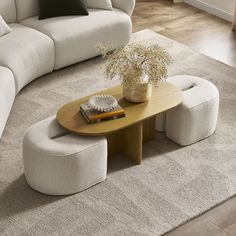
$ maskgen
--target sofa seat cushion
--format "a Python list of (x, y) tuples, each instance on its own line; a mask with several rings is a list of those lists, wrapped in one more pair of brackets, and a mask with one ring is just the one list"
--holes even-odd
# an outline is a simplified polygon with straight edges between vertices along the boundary
[(14, 77), (12, 73), (8, 68), (0, 66), (0, 138), (2, 134), (6, 124), (10, 111), (14, 101), (15, 95), (15, 84)]
[(131, 21), (129, 16), (123, 12), (117, 9), (110, 11), (94, 9), (89, 9), (89, 16), (71, 16), (52, 18), (39, 21), (37, 16), (32, 18), (27, 19), (21, 22), (24, 25), (36, 29), (52, 38), (54, 42), (56, 51), (56, 55), (55, 70), (84, 60), (99, 55), (99, 53), (96, 47), (98, 43), (113, 44), (114, 47), (118, 47), (124, 45), (129, 41), (131, 33)]
[(34, 79), (52, 71), (54, 66), (55, 58), (55, 53), (53, 41), (47, 36), (31, 28), (18, 24), (13, 23), (9, 25), (12, 30), (12, 32), (0, 38), (0, 66), (4, 66), (9, 68), (13, 73), (15, 78), (16, 92), (18, 92), (28, 83)]

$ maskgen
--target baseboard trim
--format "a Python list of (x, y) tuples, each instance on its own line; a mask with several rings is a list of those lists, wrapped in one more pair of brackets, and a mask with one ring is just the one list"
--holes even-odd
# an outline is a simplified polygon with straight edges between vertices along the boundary
[(199, 0), (184, 0), (184, 2), (195, 7), (205, 11), (209, 13), (217, 16), (231, 22), (233, 21), (233, 15), (220, 9), (208, 4), (204, 3)]

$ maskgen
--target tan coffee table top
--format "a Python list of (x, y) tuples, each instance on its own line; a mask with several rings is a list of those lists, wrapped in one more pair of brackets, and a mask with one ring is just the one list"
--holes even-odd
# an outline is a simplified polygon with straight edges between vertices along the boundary
[(182, 102), (182, 91), (177, 87), (169, 83), (165, 82), (161, 82), (157, 89), (153, 88), (152, 96), (148, 102), (140, 103), (132, 103), (127, 101), (123, 98), (122, 91), (122, 87), (120, 86), (113, 87), (95, 94), (109, 94), (114, 96), (118, 101), (121, 107), (125, 109), (126, 117), (114, 120), (105, 121), (100, 123), (92, 124), (88, 124), (80, 111), (80, 104), (86, 103), (92, 95), (76, 100), (64, 105), (57, 113), (57, 119), (60, 125), (71, 132), (76, 133), (87, 136), (96, 136), (107, 135), (130, 126), (143, 121), (156, 115), (160, 113), (176, 106)]

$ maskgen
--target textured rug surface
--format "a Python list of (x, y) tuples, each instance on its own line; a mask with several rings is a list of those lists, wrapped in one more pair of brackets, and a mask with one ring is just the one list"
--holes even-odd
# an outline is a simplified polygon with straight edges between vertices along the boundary
[(21, 91), (15, 101), (7, 126), (0, 144), (0, 235), (83, 235), (87, 236), (94, 235), (104, 236), (109, 235), (127, 235), (131, 236), (160, 235), (172, 229), (209, 209), (230, 197), (236, 194), (236, 73), (235, 69), (195, 52), (181, 44), (148, 30), (133, 34), (132, 41), (148, 44), (156, 42), (168, 49), (175, 61), (169, 71), (169, 75), (188, 74), (203, 77), (216, 84), (220, 92), (220, 111), (218, 128), (215, 134), (209, 138), (190, 146), (182, 148), (165, 138), (164, 134), (157, 134), (156, 139), (144, 145), (142, 165), (136, 165), (122, 156), (117, 156), (109, 160), (107, 180), (81, 193), (65, 197), (55, 197), (43, 195), (29, 188), (24, 180), (22, 158), (22, 140), (25, 129), (34, 123), (54, 114), (60, 106), (69, 101), (117, 84), (118, 81), (106, 82), (103, 77), (104, 60), (99, 57), (64, 69), (45, 76), (35, 81)]

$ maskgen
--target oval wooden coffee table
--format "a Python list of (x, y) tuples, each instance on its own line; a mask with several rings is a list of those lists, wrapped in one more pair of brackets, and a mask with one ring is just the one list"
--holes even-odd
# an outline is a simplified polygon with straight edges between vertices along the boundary
[(114, 96), (117, 100), (121, 107), (125, 109), (126, 117), (94, 124), (88, 124), (80, 111), (80, 104), (87, 103), (89, 99), (92, 95), (73, 101), (63, 106), (57, 113), (57, 120), (61, 126), (70, 131), (77, 134), (87, 136), (106, 136), (108, 141), (108, 151), (109, 155), (120, 153), (124, 153), (129, 158), (139, 164), (142, 162), (142, 146), (143, 142), (155, 138), (155, 116), (160, 113), (176, 106), (182, 102), (182, 92), (178, 87), (166, 82), (161, 82), (158, 88), (153, 90), (152, 96), (148, 102), (140, 103), (132, 103), (125, 100), (122, 94), (122, 87), (120, 86), (113, 87), (96, 94), (109, 94)]

